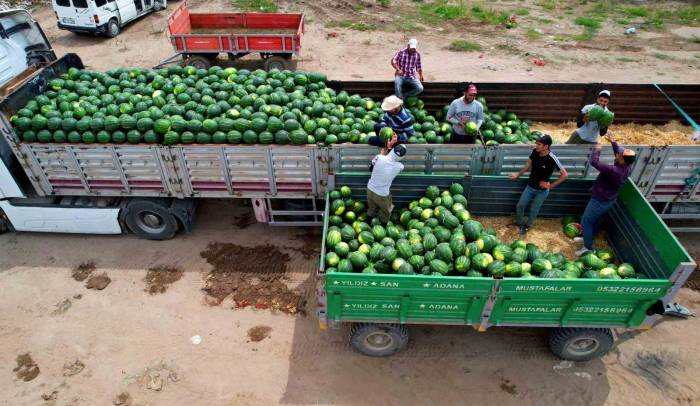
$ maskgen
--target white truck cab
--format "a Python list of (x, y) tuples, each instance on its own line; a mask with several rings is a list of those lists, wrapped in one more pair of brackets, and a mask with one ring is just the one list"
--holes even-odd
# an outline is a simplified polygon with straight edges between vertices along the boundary
[(57, 20), (58, 28), (78, 33), (104, 34), (109, 37), (116, 37), (120, 32), (123, 26), (153, 11), (165, 9), (167, 0), (52, 0), (52, 4)]

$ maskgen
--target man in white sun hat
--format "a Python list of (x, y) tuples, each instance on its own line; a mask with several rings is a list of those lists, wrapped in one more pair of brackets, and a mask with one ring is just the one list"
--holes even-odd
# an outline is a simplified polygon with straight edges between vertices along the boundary
[(415, 131), (413, 127), (413, 122), (411, 117), (403, 106), (403, 100), (394, 95), (385, 98), (380, 106), (384, 112), (382, 122), (375, 124), (374, 129), (376, 136), (369, 137), (368, 144), (380, 147), (386, 147), (386, 144), (381, 141), (380, 134), (381, 130), (386, 127), (391, 128), (396, 135), (398, 143), (405, 144), (410, 136), (414, 135)]
[(608, 90), (602, 90), (598, 95), (596, 103), (587, 105), (582, 108), (577, 120), (577, 128), (566, 142), (568, 144), (596, 144), (600, 136), (607, 135), (608, 127), (601, 127), (598, 122), (589, 120), (588, 115), (591, 109), (597, 105), (606, 110), (611, 98), (611, 92)]
[[(420, 53), (417, 50), (417, 39), (410, 39), (406, 48), (402, 49), (395, 54), (391, 61), (391, 65), (395, 70), (394, 86), (395, 88), (395, 95), (401, 99), (404, 99), (411, 96), (415, 96), (423, 92), (423, 86), (421, 82), (424, 82)], [(404, 86), (408, 88), (404, 92)]]

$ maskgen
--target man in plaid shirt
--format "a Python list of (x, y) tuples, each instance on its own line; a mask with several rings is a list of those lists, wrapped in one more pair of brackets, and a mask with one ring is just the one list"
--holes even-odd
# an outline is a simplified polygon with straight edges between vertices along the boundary
[[(421, 57), (417, 50), (417, 39), (410, 39), (407, 47), (397, 52), (390, 62), (395, 71), (395, 92), (396, 96), (402, 99), (420, 94), (423, 90), (423, 85), (420, 83), (424, 81), (421, 62)], [(418, 73), (420, 80), (416, 79), (416, 72)], [(406, 85), (407, 89), (404, 91), (403, 86)]]

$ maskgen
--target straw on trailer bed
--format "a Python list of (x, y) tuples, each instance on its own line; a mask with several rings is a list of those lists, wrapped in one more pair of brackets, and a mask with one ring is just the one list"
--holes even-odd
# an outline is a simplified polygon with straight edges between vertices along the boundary
[[(620, 143), (630, 145), (650, 145), (654, 146), (675, 145), (700, 145), (700, 141), (693, 142), (692, 137), (695, 131), (692, 127), (684, 125), (677, 121), (673, 120), (664, 125), (638, 124), (633, 123), (621, 124), (614, 124), (609, 127), (609, 133), (614, 135)], [(559, 124), (536, 122), (532, 124), (531, 128), (551, 135), (556, 142), (563, 143), (567, 141), (572, 133), (576, 128), (576, 123), (572, 121)]]
[[(536, 220), (534, 225), (525, 236), (519, 235), (517, 227), (511, 225), (515, 219), (513, 216), (497, 216), (489, 217), (479, 216), (475, 219), (479, 221), (486, 227), (493, 227), (496, 231), (498, 238), (505, 242), (511, 243), (516, 240), (520, 239), (526, 242), (535, 244), (543, 250), (560, 253), (569, 259), (574, 260), (576, 251), (583, 246), (563, 234), (563, 227), (560, 218), (551, 219), (539, 218)], [(595, 249), (610, 248), (603, 233), (599, 233), (594, 240), (594, 245)]]

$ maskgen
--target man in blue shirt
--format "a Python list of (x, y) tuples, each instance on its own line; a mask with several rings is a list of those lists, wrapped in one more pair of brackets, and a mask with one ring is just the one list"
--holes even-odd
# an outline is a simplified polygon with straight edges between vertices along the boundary
[(383, 148), (387, 146), (382, 144), (379, 134), (382, 128), (387, 127), (391, 128), (397, 136), (398, 143), (405, 144), (410, 136), (414, 135), (415, 131), (413, 127), (413, 122), (411, 117), (407, 110), (403, 108), (403, 100), (394, 95), (384, 98), (381, 107), (385, 112), (382, 121), (374, 125), (374, 130), (377, 135), (369, 137), (368, 144)]

